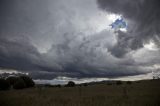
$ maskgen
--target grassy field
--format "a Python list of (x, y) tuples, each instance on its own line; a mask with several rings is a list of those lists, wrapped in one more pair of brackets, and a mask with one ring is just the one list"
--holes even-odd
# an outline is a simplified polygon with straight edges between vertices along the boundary
[(126, 84), (126, 82), (121, 83), (123, 84), (118, 85), (114, 84), (110, 85), (106, 83), (97, 84), (88, 86), (64, 87), (59, 88), (53, 87), (42, 87), (44, 88), (38, 87), (20, 90), (16, 90), (0, 91), (0, 106), (160, 106), (160, 80), (147, 80), (149, 81), (132, 82), (132, 84)]

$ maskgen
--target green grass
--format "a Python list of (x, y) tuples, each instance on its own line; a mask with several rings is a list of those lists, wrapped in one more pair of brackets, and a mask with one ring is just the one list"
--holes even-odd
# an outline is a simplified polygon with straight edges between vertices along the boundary
[(69, 88), (69, 87), (54, 88), (50, 87), (40, 88), (38, 87), (20, 90), (16, 90), (0, 91), (0, 106), (160, 106), (160, 80), (150, 80), (146, 81), (141, 81), (140, 83), (134, 82), (131, 84), (125, 84), (127, 83), (123, 81), (121, 85), (115, 85), (117, 84), (111, 85), (105, 84), (97, 84), (84, 87), (85, 86), (79, 87), (73, 87)]

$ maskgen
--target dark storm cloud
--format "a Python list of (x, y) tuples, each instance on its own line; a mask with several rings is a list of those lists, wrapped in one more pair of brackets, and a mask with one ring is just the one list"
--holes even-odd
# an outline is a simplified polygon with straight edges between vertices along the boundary
[(108, 12), (114, 13), (116, 14), (120, 14), (125, 18), (128, 20), (128, 32), (124, 33), (120, 31), (118, 33), (117, 31), (118, 37), (117, 38), (118, 42), (114, 47), (110, 49), (111, 53), (118, 57), (121, 57), (125, 55), (125, 53), (129, 52), (129, 51), (138, 49), (144, 46), (143, 45), (143, 44), (148, 42), (151, 40), (155, 42), (159, 47), (160, 43), (160, 28), (159, 30), (160, 24), (160, 20), (159, 22), (160, 16), (160, 1), (158, 0), (133, 0), (135, 1), (127, 0), (122, 1), (118, 0), (97, 0), (99, 7), (100, 8)]
[[(95, 49), (101, 49), (102, 46), (104, 50), (105, 49), (107, 40), (104, 39), (102, 41), (102, 37), (103, 33), (98, 34), (99, 38), (98, 39), (97, 35), (93, 35), (90, 39), (83, 39), (83, 37), (81, 42), (80, 40), (80, 43), (76, 41), (76, 38), (72, 39), (72, 43), (73, 41), (75, 45), (76, 43), (76, 47), (72, 47), (71, 42), (69, 39), (70, 38), (66, 38), (64, 42), (62, 44), (54, 45), (52, 47), (49, 52), (45, 54), (47, 58), (50, 54), (54, 54), (54, 56), (49, 58), (48, 61), (53, 61), (57, 63), (57, 64), (61, 66), (60, 70), (65, 72), (68, 73), (67, 76), (72, 77), (114, 77), (130, 75), (135, 75), (145, 73), (145, 72), (141, 71), (144, 69), (139, 69), (138, 67), (140, 66), (131, 66), (135, 64), (134, 60), (130, 59), (122, 59), (120, 63), (119, 64), (118, 60), (107, 52), (104, 53), (104, 54), (100, 51)], [(105, 32), (104, 34), (110, 34)]]
[[(145, 6), (149, 7), (151, 8), (155, 1), (154, 1), (152, 5), (148, 1), (136, 2), (131, 3), (126, 0), (121, 3), (117, 1), (113, 1), (105, 0), (109, 2), (107, 3), (101, 0), (97, 1), (101, 8), (97, 8), (96, 0), (87, 0), (81, 1), (77, 0), (33, 0), (16, 0), (12, 1), (8, 0), (1, 0), (0, 3), (0, 69), (12, 69), (24, 72), (27, 72), (35, 78), (50, 79), (60, 76), (77, 77), (77, 78), (86, 77), (115, 77), (147, 73), (151, 70), (147, 67), (152, 65), (149, 60), (156, 64), (160, 61), (159, 57), (156, 61), (151, 61), (156, 57), (149, 57), (150, 54), (154, 54), (158, 57), (158, 53), (150, 53), (146, 52), (145, 56), (149, 58), (140, 62), (139, 58), (145, 50), (140, 51), (133, 57), (132, 51), (142, 47), (144, 42), (148, 42), (149, 39), (153, 39), (158, 46), (159, 39), (158, 28), (155, 29), (154, 23), (158, 21), (159, 14), (155, 16), (160, 10), (155, 10), (154, 14), (147, 18), (147, 21), (151, 21), (149, 27), (143, 21), (144, 16), (140, 16), (144, 10)], [(102, 25), (106, 19), (105, 13), (103, 17), (101, 9), (116, 13), (121, 14), (128, 20), (128, 24), (134, 24), (129, 26), (127, 33), (119, 31), (116, 36), (117, 40), (114, 38), (113, 33), (102, 26)], [(147, 16), (152, 9), (150, 9), (145, 11), (144, 15)], [(129, 11), (136, 14), (132, 16)], [(123, 55), (129, 52), (132, 54)], [(126, 10), (122, 7), (129, 8)], [(140, 28), (144, 25), (144, 29)], [(124, 57), (125, 58), (118, 58), (116, 57)], [(117, 6), (121, 7), (119, 10)], [(150, 20), (154, 19), (154, 22)], [(153, 35), (156, 35), (154, 39)]]
[(37, 51), (35, 47), (34, 47), (29, 43), (27, 38), (10, 39), (2, 38), (0, 38), (0, 67), (5, 68), (15, 69), (22, 70), (31, 70), (35, 68), (36, 64), (35, 64), (30, 60), (36, 60), (39, 55), (40, 55)]
[(42, 2), (42, 0), (36, 1), (38, 2), (28, 0), (26, 1), (16, 0), (12, 1), (8, 0), (1, 0), (0, 3), (0, 67), (2, 68), (19, 70), (20, 71), (30, 71), (41, 70), (41, 68), (39, 68), (39, 61), (41, 61), (41, 56), (36, 47), (34, 47), (31, 41), (34, 37), (35, 33), (33, 32), (37, 29), (35, 27), (40, 20), (41, 22), (44, 17), (45, 17), (47, 13), (43, 6), (45, 6), (45, 2)]

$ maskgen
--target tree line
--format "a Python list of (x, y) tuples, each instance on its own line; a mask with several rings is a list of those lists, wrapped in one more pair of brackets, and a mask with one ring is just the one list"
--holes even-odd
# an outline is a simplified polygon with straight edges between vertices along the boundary
[(20, 89), (34, 87), (35, 84), (33, 80), (31, 80), (33, 79), (26, 75), (22, 75), (20, 76), (10, 76), (6, 78), (0, 78), (0, 90), (4, 90), (15, 89)]

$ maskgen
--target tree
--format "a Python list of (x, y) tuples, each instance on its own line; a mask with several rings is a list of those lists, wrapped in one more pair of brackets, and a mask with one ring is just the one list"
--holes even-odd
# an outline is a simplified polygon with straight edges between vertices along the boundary
[(32, 87), (35, 85), (34, 81), (28, 76), (22, 75), (24, 76), (20, 76), (21, 80), (22, 78), (23, 80), (24, 81), (27, 88)]
[(74, 87), (75, 85), (76, 84), (72, 81), (69, 81), (67, 85), (65, 86), (70, 87)]
[(7, 78), (6, 80), (12, 87), (14, 85), (18, 78), (19, 77), (11, 76)]
[(88, 86), (88, 84), (86, 83), (84, 83), (83, 86)]
[(8, 90), (10, 88), (10, 84), (4, 79), (0, 78), (0, 90)]
[(5, 78), (0, 78), (0, 90), (3, 90), (11, 88), (18, 89), (20, 89), (32, 87), (36, 84), (34, 82), (29, 76), (23, 75), (19, 76), (10, 76), (6, 78), (6, 81)]
[(14, 83), (13, 88), (16, 89), (21, 89), (26, 88), (26, 85), (23, 79), (19, 78), (16, 79), (18, 80)]

